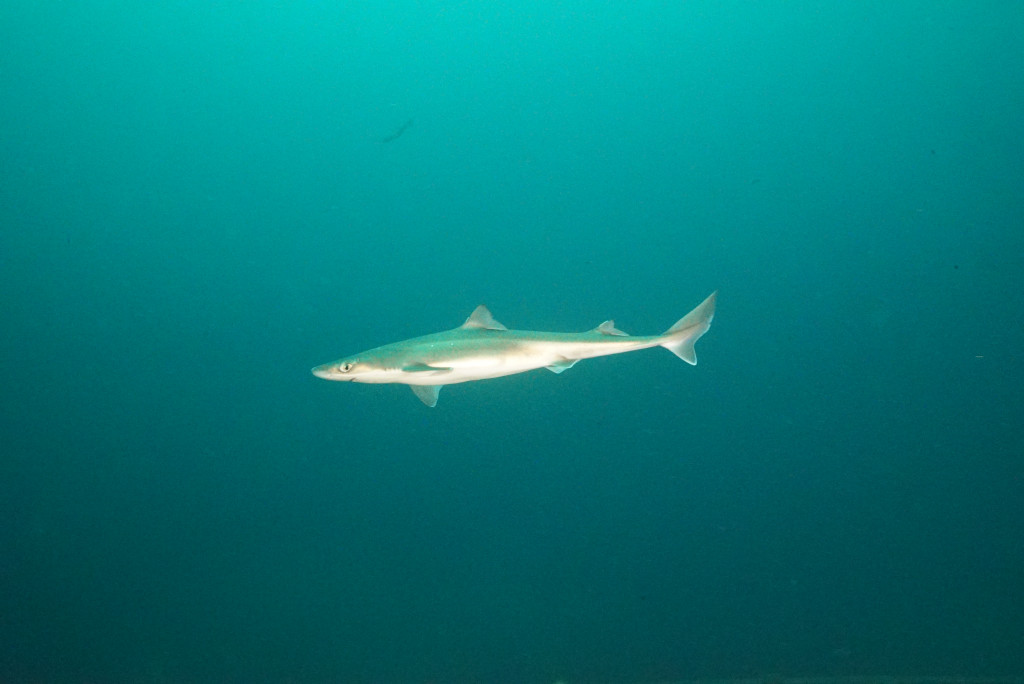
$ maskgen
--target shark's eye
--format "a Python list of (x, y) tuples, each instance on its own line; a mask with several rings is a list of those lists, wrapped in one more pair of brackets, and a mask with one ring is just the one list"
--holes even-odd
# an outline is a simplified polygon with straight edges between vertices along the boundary
[(339, 372), (345, 373), (349, 372), (352, 368), (354, 364), (346, 362), (339, 365)]

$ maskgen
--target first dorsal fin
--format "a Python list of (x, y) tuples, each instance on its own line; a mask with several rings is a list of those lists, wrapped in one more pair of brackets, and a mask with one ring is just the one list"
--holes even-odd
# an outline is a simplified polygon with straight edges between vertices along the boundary
[(461, 328), (474, 329), (507, 330), (507, 328), (495, 319), (486, 306), (480, 304), (472, 313), (461, 326)]
[(597, 332), (605, 335), (620, 336), (628, 336), (628, 334), (616, 328), (613, 320), (607, 320), (589, 332)]

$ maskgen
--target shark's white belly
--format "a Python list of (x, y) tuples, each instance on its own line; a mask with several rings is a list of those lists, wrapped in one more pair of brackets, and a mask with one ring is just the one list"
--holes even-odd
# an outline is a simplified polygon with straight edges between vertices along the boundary
[(500, 377), (546, 367), (560, 361), (562, 357), (549, 354), (544, 355), (490, 356), (465, 357), (450, 361), (448, 367), (452, 370), (435, 371), (403, 372), (400, 378), (389, 381), (407, 384), (430, 385), (444, 385)]
[(397, 383), (413, 385), (445, 385), (500, 377), (542, 368), (568, 367), (579, 360), (645, 348), (653, 345), (649, 339), (635, 339), (613, 343), (534, 343), (522, 341), (501, 350), (495, 354), (495, 350), (463, 349), (454, 349), (452, 354), (436, 353), (426, 364), (427, 368), (418, 368), (414, 365), (384, 370), (358, 378), (356, 382), (385, 383)]

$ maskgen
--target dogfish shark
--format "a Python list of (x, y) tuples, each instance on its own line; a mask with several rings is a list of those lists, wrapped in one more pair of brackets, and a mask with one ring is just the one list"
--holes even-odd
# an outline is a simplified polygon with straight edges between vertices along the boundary
[(616, 328), (611, 319), (589, 331), (580, 333), (568, 333), (510, 330), (496, 320), (485, 306), (479, 305), (460, 327), (449, 330), (396, 342), (312, 368), (312, 374), (326, 380), (381, 384), (390, 383), (407, 384), (424, 404), (433, 408), (444, 385), (494, 378), (542, 368), (561, 374), (581, 360), (660, 346), (692, 365), (696, 365), (695, 342), (708, 331), (715, 311), (716, 291), (662, 334), (649, 336), (631, 336)]

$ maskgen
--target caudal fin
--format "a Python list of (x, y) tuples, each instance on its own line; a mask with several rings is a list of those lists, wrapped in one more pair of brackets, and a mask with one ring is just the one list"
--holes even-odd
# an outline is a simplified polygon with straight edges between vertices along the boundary
[(699, 305), (677, 322), (663, 334), (664, 341), (660, 345), (691, 365), (695, 365), (697, 361), (694, 346), (697, 340), (709, 329), (714, 314), (717, 291), (715, 291)]

